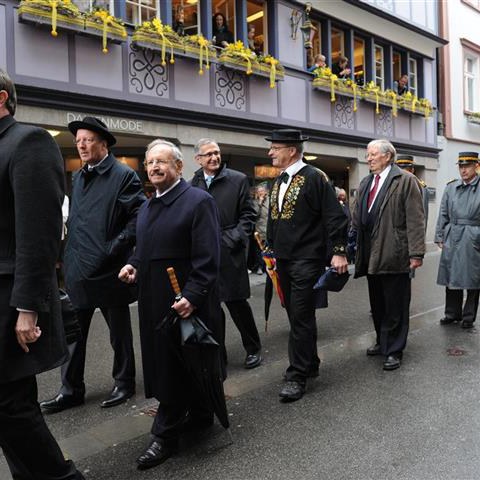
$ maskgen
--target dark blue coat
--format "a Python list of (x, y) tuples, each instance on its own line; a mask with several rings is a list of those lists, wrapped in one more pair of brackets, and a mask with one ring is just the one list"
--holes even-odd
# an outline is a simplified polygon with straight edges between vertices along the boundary
[(135, 229), (137, 212), (145, 200), (141, 183), (136, 173), (129, 167), (118, 162), (111, 153), (92, 173), (87, 171), (86, 166), (74, 174), (70, 213), (67, 224), (67, 240), (64, 259), (66, 288), (75, 307), (80, 308), (109, 307), (127, 305), (136, 299), (136, 289), (118, 280), (119, 270), (124, 266), (132, 252), (135, 241)]
[(154, 397), (166, 404), (178, 404), (188, 399), (188, 382), (181, 361), (179, 329), (159, 330), (158, 325), (170, 309), (175, 297), (166, 270), (169, 266), (174, 268), (184, 297), (197, 307), (195, 312), (213, 332), (216, 340), (220, 341), (221, 314), (217, 291), (217, 282), (220, 258), (220, 231), (217, 209), (214, 200), (208, 193), (190, 186), (182, 179), (179, 185), (162, 197), (149, 199), (140, 209), (137, 222), (137, 248), (129, 263), (136, 267), (139, 290), (139, 312), (144, 380), (146, 397)]

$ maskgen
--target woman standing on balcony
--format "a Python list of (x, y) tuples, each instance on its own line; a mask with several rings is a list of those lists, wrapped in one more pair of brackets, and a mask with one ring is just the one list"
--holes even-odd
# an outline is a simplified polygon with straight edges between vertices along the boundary
[(217, 47), (224, 48), (230, 43), (234, 43), (234, 37), (232, 33), (228, 29), (226, 19), (222, 13), (218, 12), (214, 15), (213, 30), (213, 34), (212, 43)]

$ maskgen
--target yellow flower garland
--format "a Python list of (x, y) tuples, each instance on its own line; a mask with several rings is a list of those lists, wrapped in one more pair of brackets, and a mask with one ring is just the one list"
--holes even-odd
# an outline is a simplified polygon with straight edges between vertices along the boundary
[(165, 34), (171, 27), (163, 25), (161, 21), (157, 18), (152, 20), (152, 24), (158, 34), (162, 40), (162, 52), (161, 50), (162, 65), (165, 66), (166, 64), (166, 48), (167, 42), (170, 47), (171, 52), (170, 59), (170, 63), (174, 65), (173, 47), (172, 43), (166, 38)]
[(271, 56), (266, 56), (264, 62), (271, 65), (270, 70), (270, 88), (275, 88), (276, 83), (276, 68), (278, 64), (279, 66), (280, 61)]
[(206, 39), (201, 35), (199, 35), (197, 41), (200, 47), (199, 64), (200, 64), (199, 75), (203, 75), (203, 53), (205, 50), (206, 63), (206, 67), (205, 65), (206, 70), (210, 70), (209, 57), (209, 41)]
[(52, 27), (51, 34), (52, 36), (57, 37), (58, 35), (57, 30), (56, 32), (57, 24), (57, 7), (58, 3), (57, 0), (51, 0), (49, 3), (52, 9), (51, 14), (51, 21)]

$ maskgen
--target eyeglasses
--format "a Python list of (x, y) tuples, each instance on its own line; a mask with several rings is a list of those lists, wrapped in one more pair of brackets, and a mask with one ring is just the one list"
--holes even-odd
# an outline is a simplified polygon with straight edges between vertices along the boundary
[(272, 151), (277, 152), (282, 149), (289, 148), (293, 148), (290, 146), (271, 146), (269, 149), (269, 151)]
[(88, 145), (90, 145), (96, 141), (98, 140), (95, 138), (85, 138), (83, 139), (76, 139), (73, 141), (74, 145), (78, 145), (79, 144), (84, 143)]
[(147, 167), (150, 167), (156, 165), (166, 165), (170, 164), (170, 161), (168, 160), (152, 159), (144, 162)]
[(220, 153), (222, 153), (218, 150), (214, 150), (216, 151), (209, 152), (202, 154), (197, 154), (197, 156), (201, 157), (205, 157), (212, 158), (214, 156), (220, 156)]

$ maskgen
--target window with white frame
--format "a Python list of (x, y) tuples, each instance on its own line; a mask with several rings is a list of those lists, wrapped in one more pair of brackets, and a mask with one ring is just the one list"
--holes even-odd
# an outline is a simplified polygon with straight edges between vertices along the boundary
[(383, 90), (384, 90), (385, 86), (384, 69), (384, 51), (383, 47), (379, 45), (375, 45), (375, 84)]
[(414, 58), (409, 58), (408, 63), (409, 61), (409, 71), (408, 75), (409, 79), (408, 81), (409, 91), (414, 95), (418, 96), (418, 82), (417, 71), (418, 73), (417, 64), (417, 60)]
[(73, 2), (81, 11), (86, 12), (96, 9), (103, 9), (108, 11), (112, 14), (114, 14), (114, 0), (73, 0)]
[(126, 16), (125, 20), (129, 23), (136, 24), (140, 24), (146, 21), (150, 21), (156, 17), (160, 18), (160, 12), (158, 0), (126, 0)]
[(480, 92), (479, 75), (478, 71), (479, 67), (479, 57), (470, 53), (465, 53), (464, 58), (464, 107), (466, 111), (475, 112), (479, 110), (479, 100)]

